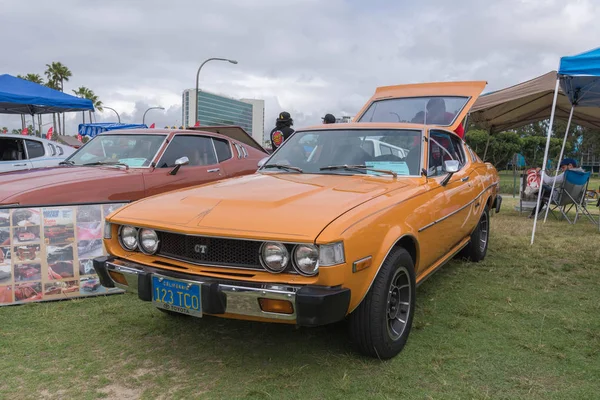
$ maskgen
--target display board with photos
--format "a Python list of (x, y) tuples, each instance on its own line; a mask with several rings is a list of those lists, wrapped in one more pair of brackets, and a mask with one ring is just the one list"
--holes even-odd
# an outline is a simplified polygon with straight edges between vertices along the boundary
[(87, 205), (0, 209), (0, 306), (86, 296), (91, 296), (123, 292), (116, 288), (107, 289), (101, 285), (93, 267), (92, 259), (107, 254), (103, 243), (104, 221), (106, 216), (127, 203), (113, 203)]

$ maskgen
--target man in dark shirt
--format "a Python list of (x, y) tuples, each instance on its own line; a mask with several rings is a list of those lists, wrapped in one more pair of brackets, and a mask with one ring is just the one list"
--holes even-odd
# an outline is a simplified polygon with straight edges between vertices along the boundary
[(284, 112), (286, 111), (280, 113), (276, 121), (276, 127), (271, 131), (270, 135), (270, 139), (272, 147), (272, 151), (275, 151), (286, 140), (295, 132), (293, 128), (290, 127), (293, 125), (293, 120), (288, 112)]
[(322, 118), (323, 122), (323, 124), (331, 124), (336, 123), (336, 121), (335, 116), (329, 113)]

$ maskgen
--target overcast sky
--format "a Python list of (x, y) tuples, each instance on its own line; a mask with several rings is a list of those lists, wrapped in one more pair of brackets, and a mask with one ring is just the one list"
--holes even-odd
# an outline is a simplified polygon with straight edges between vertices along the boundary
[[(487, 92), (517, 83), (557, 68), (560, 56), (572, 55), (600, 46), (600, 0), (454, 0), (319, 0), (169, 0), (104, 0), (96, 2), (76, 0), (0, 0), (1, 73), (17, 74), (36, 73), (43, 75), (46, 64), (60, 60), (74, 73), (64, 90), (69, 93), (81, 85), (91, 88), (107, 106), (117, 109), (123, 122), (141, 123), (143, 113), (148, 106), (164, 106), (166, 111), (149, 111), (145, 121), (160, 126), (181, 124), (181, 96), (184, 89), (194, 87), (197, 68), (206, 59), (214, 56), (238, 60), (238, 65), (215, 61), (205, 64), (200, 75), (201, 89), (239, 98), (263, 98), (266, 103), (265, 130), (270, 130), (277, 114), (284, 109), (291, 113), (297, 127), (320, 122), (320, 118), (328, 111), (338, 116), (355, 114), (378, 86), (431, 81), (466, 80), (487, 80)], [(67, 115), (68, 134), (76, 134), (76, 124), (81, 122), (81, 112)], [(0, 115), (0, 126), (20, 127), (20, 117)], [(113, 112), (97, 113), (97, 122), (117, 120)], [(52, 119), (46, 115), (44, 123)]]

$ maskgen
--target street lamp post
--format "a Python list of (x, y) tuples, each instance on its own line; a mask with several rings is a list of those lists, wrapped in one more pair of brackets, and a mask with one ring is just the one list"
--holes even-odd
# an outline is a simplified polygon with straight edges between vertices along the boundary
[(102, 107), (113, 111), (117, 115), (119, 124), (121, 121), (120, 122), (120, 117), (117, 111), (114, 109), (110, 107), (105, 106), (103, 105)]
[(154, 109), (159, 109), (164, 110), (164, 108), (162, 107), (152, 107), (148, 108), (144, 113), (143, 118), (143, 124), (145, 124), (145, 116), (148, 111)]
[(196, 95), (195, 103), (196, 101), (195, 111), (195, 115), (194, 126), (198, 121), (198, 96), (199, 78), (199, 74), (202, 67), (208, 62), (214, 60), (222, 61), (226, 61), (233, 64), (239, 63), (235, 60), (220, 58), (209, 58), (202, 63), (198, 69), (196, 78), (195, 97)]

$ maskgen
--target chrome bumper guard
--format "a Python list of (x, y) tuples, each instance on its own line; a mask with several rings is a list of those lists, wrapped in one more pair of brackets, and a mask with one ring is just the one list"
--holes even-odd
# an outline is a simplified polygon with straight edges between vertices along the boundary
[[(162, 270), (111, 257), (100, 257), (93, 260), (94, 267), (102, 285), (106, 287), (117, 287), (129, 292), (136, 293), (141, 300), (152, 301), (152, 290), (151, 285), (152, 275), (169, 278), (173, 278), (187, 282), (201, 285), (202, 307), (203, 312), (209, 314), (232, 314), (281, 320), (296, 321), (297, 325), (310, 326), (317, 326), (339, 321), (345, 317), (350, 299), (350, 289), (310, 286), (295, 286), (289, 285), (231, 281), (176, 272)], [(293, 304), (293, 313), (289, 314), (262, 311), (258, 298), (277, 300), (287, 300)], [(121, 284), (113, 280), (109, 274), (111, 270), (122, 274), (128, 285)]]

